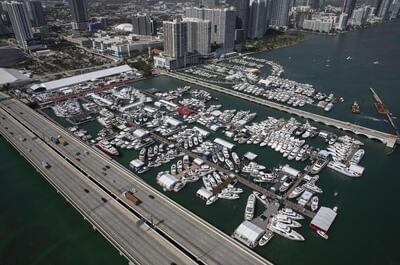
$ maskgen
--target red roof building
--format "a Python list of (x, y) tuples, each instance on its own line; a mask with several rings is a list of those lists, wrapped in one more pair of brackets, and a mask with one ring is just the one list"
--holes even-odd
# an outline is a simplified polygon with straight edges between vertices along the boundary
[(187, 116), (191, 114), (194, 111), (190, 109), (185, 107), (181, 107), (177, 108), (177, 110), (178, 114), (182, 116)]

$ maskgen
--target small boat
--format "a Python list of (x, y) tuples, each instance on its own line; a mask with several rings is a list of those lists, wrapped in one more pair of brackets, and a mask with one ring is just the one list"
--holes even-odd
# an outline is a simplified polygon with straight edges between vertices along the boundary
[(357, 114), (361, 113), (360, 112), (360, 107), (358, 103), (356, 102), (358, 101), (354, 101), (351, 108), (352, 109), (352, 113)]
[(317, 230), (317, 234), (324, 238), (324, 239), (328, 239), (329, 238), (327, 234), (323, 231), (321, 230)]
[(272, 239), (274, 235), (272, 231), (268, 230), (267, 229), (265, 233), (259, 241), (258, 245), (260, 246), (264, 246), (265, 245)]
[(311, 206), (310, 206), (312, 211), (313, 211), (317, 210), (319, 202), (319, 200), (318, 196), (314, 196), (313, 198), (312, 196), (311, 202)]

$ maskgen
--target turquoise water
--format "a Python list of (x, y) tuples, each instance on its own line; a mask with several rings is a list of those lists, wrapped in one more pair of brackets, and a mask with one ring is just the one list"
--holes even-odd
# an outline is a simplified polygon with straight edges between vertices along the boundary
[[(277, 264), (400, 264), (399, 241), (400, 229), (397, 221), (400, 217), (397, 192), (400, 183), (396, 165), (400, 160), (399, 150), (387, 156), (388, 149), (381, 144), (364, 138), (359, 138), (365, 143), (366, 154), (361, 164), (367, 168), (362, 178), (352, 179), (325, 169), (318, 183), (325, 193), (320, 197), (320, 204), (331, 207), (339, 206), (339, 214), (330, 232), (330, 240), (323, 240), (308, 228), (308, 221), (303, 221), (303, 228), (297, 230), (306, 237), (306, 242), (294, 242), (276, 236), (266, 247), (254, 249), (259, 253)], [(395, 115), (400, 113), (398, 85), (400, 78), (398, 63), (400, 56), (400, 22), (338, 36), (308, 35), (305, 42), (295, 46), (258, 55), (281, 63), (285, 69), (285, 77), (302, 82), (311, 83), (321, 90), (341, 95), (345, 98), (345, 103), (337, 106), (328, 115), (386, 131), (393, 132), (389, 126), (375, 110), (368, 86), (374, 87)], [(1, 164), (0, 207), (0, 264), (119, 264), (123, 262), (115, 250), (82, 219), (37, 173), (2, 140), (0, 144), (1, 161), (11, 158), (12, 163)], [(192, 183), (178, 193), (166, 193), (171, 198), (230, 235), (241, 221), (246, 201), (245, 195), (238, 201), (218, 201), (209, 208), (194, 195), (201, 183)], [(262, 119), (269, 115), (288, 118), (287, 114), (282, 113), (222, 94), (211, 92), (226, 108), (249, 109), (259, 113), (257, 119)], [(251, 146), (236, 146), (239, 153), (250, 150), (260, 155), (259, 161), (270, 167), (288, 162), (270, 149)], [(154, 87), (164, 90), (184, 85), (179, 81), (163, 76), (135, 84), (136, 89)], [(160, 190), (155, 183), (155, 174), (161, 170), (168, 169), (167, 165), (142, 175), (145, 181)], [(133, 151), (124, 151), (119, 161), (126, 166), (138, 154)], [(362, 115), (351, 115), (350, 106), (354, 99), (361, 103)], [(31, 241), (35, 248), (26, 246), (23, 250), (27, 262), (19, 261), (21, 250), (14, 247), (26, 244)], [(83, 126), (94, 133), (99, 128), (94, 121)], [(290, 162), (293, 167), (302, 169), (305, 164)], [(342, 132), (317, 125), (322, 128), (341, 134)], [(318, 141), (312, 140), (311, 144), (320, 145)], [(14, 194), (30, 195), (23, 198)], [(338, 192), (340, 196), (334, 197), (333, 192)], [(353, 57), (351, 61), (345, 60), (349, 56)], [(379, 59), (379, 65), (372, 64)], [(319, 109), (309, 107), (313, 112)], [(329, 67), (325, 66), (329, 57)], [(246, 195), (251, 191), (245, 189)]]

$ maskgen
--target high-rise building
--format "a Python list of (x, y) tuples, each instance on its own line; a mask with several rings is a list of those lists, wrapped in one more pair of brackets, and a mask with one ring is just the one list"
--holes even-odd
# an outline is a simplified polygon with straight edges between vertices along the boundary
[(272, 0), (271, 3), (271, 17), (269, 25), (274, 28), (282, 28), (287, 27), (288, 23), (289, 11), (291, 0)]
[(369, 6), (363, 6), (359, 8), (353, 10), (351, 19), (349, 22), (350, 25), (355, 26), (361, 26), (365, 25), (367, 18), (370, 12), (371, 11)]
[(382, 0), (380, 3), (377, 13), (377, 16), (383, 18), (383, 19), (387, 19), (389, 15), (389, 8), (393, 0)]
[(201, 3), (200, 4), (202, 7), (213, 8), (219, 5), (219, 0), (201, 0)]
[(25, 50), (29, 48), (29, 42), (33, 39), (32, 26), (29, 19), (25, 5), (21, 2), (11, 1), (13, 2), (2, 2), (3, 8), (8, 14), (10, 18), (12, 26), (13, 31), (16, 39), (21, 47)]
[(153, 20), (146, 14), (143, 14), (139, 13), (134, 16), (133, 15), (132, 21), (133, 29), (133, 33), (139, 35), (155, 35), (155, 31), (154, 24)]
[(400, 13), (400, 0), (393, 0), (393, 1), (389, 8), (389, 19), (395, 19), (400, 15), (399, 11)]
[(339, 18), (336, 29), (341, 30), (345, 30), (347, 25), (348, 17), (349, 16), (345, 13), (341, 13), (339, 17)]
[(172, 21), (163, 21), (164, 39), (164, 53), (170, 57), (175, 59), (182, 58), (186, 57), (187, 53), (187, 23), (184, 23), (180, 20), (176, 20)]
[(249, 0), (226, 0), (227, 4), (232, 6), (236, 8), (237, 13), (236, 22), (236, 29), (242, 29), (245, 37), (247, 34), (249, 22)]
[(261, 38), (266, 32), (268, 24), (267, 12), (268, 4), (267, 0), (251, 0), (250, 3), (250, 10), (248, 36), (251, 39)]
[(217, 8), (213, 9), (207, 8), (190, 7), (185, 9), (185, 17), (202, 19), (203, 20), (209, 20), (211, 23), (211, 40), (212, 44), (219, 46), (218, 53), (228, 53), (234, 50), (235, 33), (236, 11), (234, 8)]
[(356, 4), (357, 0), (345, 0), (343, 6), (342, 12), (347, 14), (349, 18), (351, 17)]
[(33, 27), (39, 27), (44, 26), (47, 24), (46, 21), (42, 5), (41, 1), (36, 0), (32, 0), (30, 1), (28, 0), (25, 2), (30, 20)]
[(187, 23), (187, 53), (196, 53), (200, 55), (209, 55), (211, 51), (211, 22), (208, 20), (203, 20), (195, 18), (184, 18), (183, 23)]
[(72, 22), (72, 28), (75, 30), (86, 30), (88, 25), (88, 21), (87, 4), (86, 0), (69, 0), (70, 10), (71, 8)]

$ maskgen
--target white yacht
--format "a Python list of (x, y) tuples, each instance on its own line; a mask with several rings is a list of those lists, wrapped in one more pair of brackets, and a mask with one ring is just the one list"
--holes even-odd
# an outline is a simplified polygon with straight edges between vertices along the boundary
[(231, 200), (239, 199), (240, 198), (238, 194), (232, 193), (219, 193), (218, 196), (219, 198)]
[(231, 155), (233, 160), (236, 165), (239, 165), (240, 164), (240, 160), (236, 152), (232, 152), (232, 154)]
[(270, 225), (269, 229), (278, 234), (292, 240), (300, 241), (304, 241), (304, 237), (302, 235), (295, 231), (285, 224), (276, 221), (272, 221), (272, 222)]
[(314, 198), (313, 196), (311, 200), (311, 204), (310, 206), (312, 211), (313, 211), (317, 210), (319, 202), (319, 200), (318, 196), (314, 196)]
[(357, 172), (353, 170), (349, 167), (348, 168), (345, 164), (335, 161), (330, 161), (327, 166), (332, 169), (337, 171), (345, 175), (352, 177), (360, 177), (362, 174), (362, 172)]
[(291, 199), (298, 197), (299, 195), (303, 193), (305, 189), (301, 186), (297, 186), (289, 195), (288, 198)]
[(274, 216), (273, 215), (273, 220), (275, 220), (279, 222), (283, 223), (290, 227), (296, 228), (297, 227), (301, 227), (301, 224), (298, 222), (292, 219), (289, 216), (282, 214), (279, 213)]
[(274, 235), (272, 231), (268, 230), (267, 229), (265, 233), (259, 241), (258, 244), (259, 246), (263, 246), (267, 244), (273, 237)]
[(218, 196), (212, 195), (214, 196), (211, 196), (208, 200), (207, 198), (206, 205), (210, 205), (214, 203), (214, 202), (218, 200)]
[(254, 194), (250, 194), (248, 198), (245, 210), (245, 214), (244, 216), (245, 220), (249, 220), (248, 221), (253, 219), (254, 215), (256, 200), (256, 198)]
[(305, 218), (301, 215), (297, 213), (293, 210), (289, 208), (281, 208), (283, 209), (279, 210), (279, 213), (289, 216), (290, 218), (296, 220), (301, 220)]

